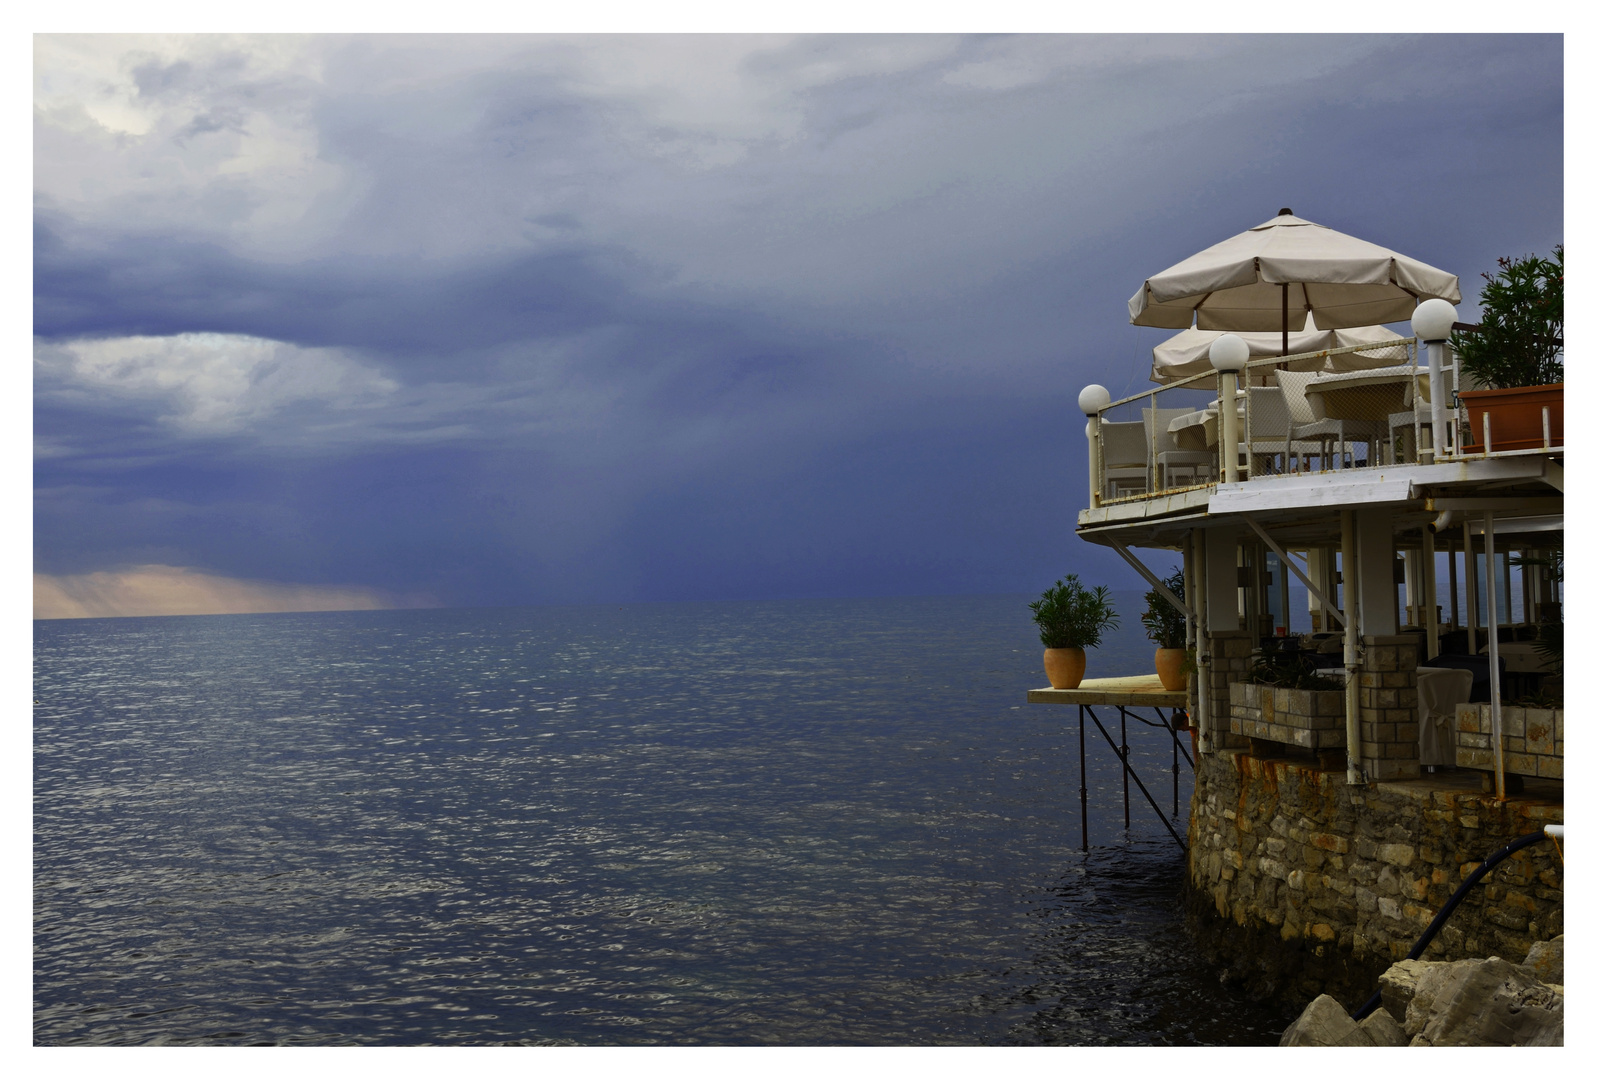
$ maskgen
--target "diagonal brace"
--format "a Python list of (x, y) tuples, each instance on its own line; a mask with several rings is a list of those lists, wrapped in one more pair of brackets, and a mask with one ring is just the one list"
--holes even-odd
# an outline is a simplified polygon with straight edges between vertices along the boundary
[(1173, 604), (1188, 620), (1192, 620), (1192, 612), (1185, 602), (1179, 598), (1120, 541), (1113, 537), (1107, 537), (1109, 544), (1167, 600)]
[(1127, 772), (1142, 792), (1145, 798), (1161, 822), (1183, 851), (1187, 851), (1187, 845), (1159, 808), (1156, 802), (1129, 763), (1128, 756), (1122, 752), (1098, 719), (1092, 707), (1088, 705), (1082, 707), (1109, 744), (1110, 748), (1121, 761)]
[(1264, 541), (1278, 557), (1284, 567), (1291, 571), (1321, 603), (1322, 607), (1335, 617), (1340, 624), (1346, 626), (1346, 618), (1330, 599), (1309, 578), (1265, 530), (1249, 514), (1241, 514), (1242, 518)]

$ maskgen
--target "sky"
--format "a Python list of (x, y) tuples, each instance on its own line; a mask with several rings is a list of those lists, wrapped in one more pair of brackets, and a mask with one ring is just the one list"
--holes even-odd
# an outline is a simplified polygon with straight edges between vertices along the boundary
[(1459, 275), (1470, 320), (1482, 274), (1502, 255), (1545, 254), (1564, 239), (1564, 39), (1531, 34), (1451, 36), (743, 35), (613, 36), (36, 36), (33, 45), (33, 561), (36, 615), (721, 600), (1038, 591), (1068, 572), (1121, 589), (1141, 582), (1117, 555), (1073, 536), (1087, 488), (1080, 388), (1097, 381), (1118, 397), (1146, 388), (1151, 349), (1171, 332), (1129, 326), (1126, 303), (1145, 278), (1286, 208)]

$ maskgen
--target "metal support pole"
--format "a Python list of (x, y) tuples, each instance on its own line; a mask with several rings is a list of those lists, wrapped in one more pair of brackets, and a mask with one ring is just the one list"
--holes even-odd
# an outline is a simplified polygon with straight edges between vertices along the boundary
[(1088, 851), (1088, 832), (1087, 809), (1088, 790), (1086, 783), (1085, 744), (1085, 728), (1086, 706), (1078, 704), (1078, 748), (1080, 775), (1080, 796), (1082, 843), (1082, 852)]
[(1124, 828), (1129, 831), (1130, 826), (1129, 803), (1129, 790), (1128, 759), (1129, 748), (1127, 739), (1125, 706), (1119, 706), (1121, 733), (1121, 745)]
[(1467, 519), (1463, 523), (1463, 561), (1465, 569), (1467, 644), (1468, 654), (1474, 656), (1477, 652), (1477, 643), (1476, 630), (1479, 613), (1477, 590), (1477, 570), (1470, 525)]
[(1506, 782), (1504, 764), (1499, 666), (1496, 573), (1494, 545), (1495, 529), (1493, 511), (1485, 511), (1484, 517), (1485, 554), (1488, 570), (1486, 586), (1488, 614), (1488, 646), (1491, 714), (1496, 792), (1496, 798), (1500, 801), (1506, 798)]
[(1172, 711), (1172, 718), (1167, 720), (1161, 710), (1155, 709), (1156, 713), (1166, 725), (1172, 737), (1172, 762), (1173, 802), (1172, 819), (1178, 819), (1180, 808), (1179, 783), (1179, 769), (1180, 753), (1179, 734), (1174, 724)]
[(1439, 617), (1436, 593), (1435, 538), (1428, 528), (1421, 528), (1421, 584), (1424, 606), (1424, 624), (1426, 632), (1427, 650), (1426, 659), (1439, 655)]
[[(1186, 844), (1162, 812), (1134, 769), (1130, 768), (1126, 758), (1122, 755), (1122, 761), (1129, 773), (1132, 781), (1136, 783), (1156, 815), (1180, 846), (1186, 851)], [(1103, 726), (1090, 706), (1080, 706), (1092, 718), (1094, 723), (1112, 750), (1119, 755), (1120, 751), (1115, 746), (1113, 738)]]
[(1449, 613), (1450, 630), (1457, 630), (1459, 625), (1458, 581), (1456, 550), (1454, 542), (1450, 540), (1447, 542), (1448, 572), (1450, 595)]

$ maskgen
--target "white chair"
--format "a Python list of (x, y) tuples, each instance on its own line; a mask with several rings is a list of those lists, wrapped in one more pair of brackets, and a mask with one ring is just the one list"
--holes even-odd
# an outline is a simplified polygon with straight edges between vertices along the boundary
[(1135, 421), (1115, 422), (1099, 420), (1103, 458), (1105, 497), (1114, 498), (1132, 491), (1147, 491), (1149, 470), (1148, 447), (1144, 423)]
[(1431, 412), (1429, 403), (1420, 400), (1412, 411), (1393, 413), (1388, 416), (1388, 429), (1391, 434), (1393, 462), (1415, 463), (1419, 461), (1419, 453), (1430, 450), (1431, 444), (1430, 432)]
[(1190, 409), (1142, 409), (1142, 415), (1148, 444), (1152, 449), (1151, 490), (1160, 490), (1177, 485), (1171, 477), (1178, 475), (1189, 476), (1192, 484), (1198, 483), (1200, 473), (1206, 480), (1213, 477), (1214, 455), (1206, 451), (1178, 449), (1175, 436), (1169, 429), (1170, 423), (1179, 417), (1199, 410)]
[[(1247, 439), (1243, 460), (1247, 463), (1250, 478), (1262, 472), (1286, 472), (1290, 468), (1292, 419), (1279, 386), (1269, 387), (1254, 387), (1248, 391), (1245, 415), (1246, 421), (1243, 429)], [(1281, 459), (1279, 471), (1274, 467), (1277, 456)]]
[[(1282, 371), (1276, 371), (1277, 382), (1291, 419), (1288, 441), (1311, 440), (1317, 442), (1321, 470), (1325, 469), (1331, 442), (1336, 443), (1335, 467), (1343, 468), (1348, 457), (1347, 443), (1364, 443), (1372, 457), (1381, 437), (1383, 425), (1375, 421), (1353, 420), (1316, 419), (1308, 402), (1305, 390), (1317, 373)], [(1306, 455), (1299, 452), (1300, 468)]]

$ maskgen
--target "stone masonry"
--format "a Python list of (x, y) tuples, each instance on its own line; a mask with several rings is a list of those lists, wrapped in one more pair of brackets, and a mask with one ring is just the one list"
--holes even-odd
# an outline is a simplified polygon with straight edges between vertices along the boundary
[(1343, 690), (1297, 690), (1247, 683), (1235, 683), (1230, 686), (1231, 730), (1241, 735), (1313, 751), (1346, 746), (1345, 694)]
[(1419, 777), (1417, 669), (1425, 638), (1421, 634), (1363, 637), (1363, 667), (1359, 675), (1361, 759), (1367, 779), (1374, 781)]
[[(1252, 935), (1261, 930), (1290, 947), (1323, 957), (1335, 951), (1345, 961), (1385, 965), (1403, 957), (1459, 885), (1485, 858), (1514, 838), (1563, 820), (1562, 802), (1520, 797), (1499, 803), (1482, 792), (1445, 789), (1430, 781), (1349, 786), (1342, 771), (1323, 771), (1306, 762), (1262, 759), (1231, 750), (1205, 754), (1198, 763), (1189, 829), (1188, 874), (1197, 901)], [(1563, 932), (1563, 867), (1561, 855), (1549, 841), (1528, 846), (1497, 867), (1462, 903), (1424, 955), (1430, 961), (1497, 955), (1521, 963), (1532, 945)]]
[(1253, 643), (1246, 631), (1233, 631), (1214, 631), (1210, 632), (1209, 701), (1212, 719), (1212, 734), (1215, 748), (1247, 749), (1248, 745), (1246, 738), (1231, 731), (1230, 686), (1246, 677), (1252, 662)]
[[(1538, 709), (1503, 706), (1502, 711), (1505, 771), (1522, 777), (1563, 778), (1564, 733), (1564, 710)], [(1489, 702), (1458, 705), (1456, 713), (1457, 737), (1457, 764), (1461, 767), (1491, 772), (1495, 770)]]

